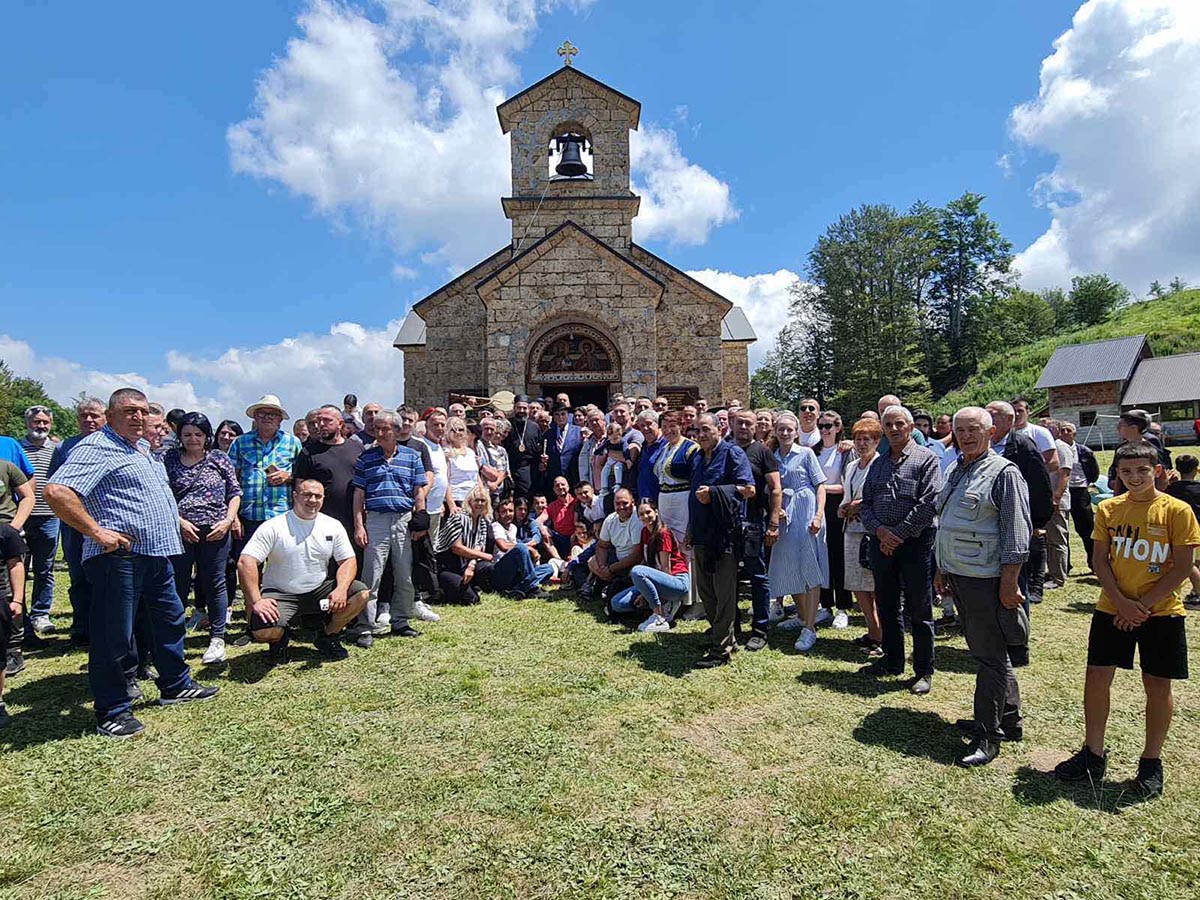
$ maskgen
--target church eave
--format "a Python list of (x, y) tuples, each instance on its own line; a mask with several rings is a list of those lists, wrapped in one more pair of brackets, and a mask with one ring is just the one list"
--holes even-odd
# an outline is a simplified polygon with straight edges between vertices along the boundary
[(727, 313), (731, 309), (735, 307), (734, 303), (716, 291), (686, 273), (677, 267), (634, 242), (631, 246), (631, 252), (638, 252), (644, 254), (670, 271), (673, 276), (679, 278), (691, 290), (723, 306), (723, 311)]
[(412, 310), (416, 311), (430, 304), (455, 288), (468, 284), (473, 280), (478, 280), (480, 271), (497, 262), (505, 256), (511, 256), (511, 245), (506, 245), (499, 250), (420, 300), (413, 304)]
[(640, 102), (574, 67), (563, 66), (509, 98), (496, 108), (499, 121), (503, 132), (508, 133), (512, 127), (511, 116), (523, 108), (532, 99), (531, 95), (552, 81), (577, 76), (603, 93), (609, 94), (618, 100), (620, 105), (627, 107), (630, 115), (630, 127), (636, 129), (639, 123), (641, 106)]

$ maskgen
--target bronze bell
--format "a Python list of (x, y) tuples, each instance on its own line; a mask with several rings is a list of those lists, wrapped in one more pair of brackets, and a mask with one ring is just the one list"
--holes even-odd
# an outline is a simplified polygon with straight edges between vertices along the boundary
[(575, 177), (587, 175), (587, 168), (581, 157), (581, 149), (587, 149), (586, 140), (582, 135), (568, 133), (555, 139), (557, 149), (561, 155), (561, 159), (555, 168), (557, 174), (564, 177)]

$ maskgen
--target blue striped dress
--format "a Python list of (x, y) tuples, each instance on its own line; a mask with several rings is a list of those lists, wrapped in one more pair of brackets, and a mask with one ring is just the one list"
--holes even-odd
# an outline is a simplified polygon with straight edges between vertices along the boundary
[(795, 443), (785, 456), (777, 449), (783, 493), (783, 508), (788, 516), (781, 524), (779, 537), (772, 549), (768, 574), (771, 595), (778, 598), (829, 585), (829, 568), (825, 524), (816, 536), (809, 533), (808, 527), (817, 513), (816, 488), (827, 480), (813, 450)]

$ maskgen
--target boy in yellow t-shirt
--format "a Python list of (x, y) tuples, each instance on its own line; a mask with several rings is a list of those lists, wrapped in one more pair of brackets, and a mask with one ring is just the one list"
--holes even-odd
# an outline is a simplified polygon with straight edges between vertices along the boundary
[(1162, 793), (1163, 774), (1160, 756), (1173, 714), (1171, 680), (1188, 678), (1184, 607), (1177, 590), (1190, 574), (1195, 546), (1200, 545), (1200, 527), (1189, 505), (1156, 490), (1155, 479), (1162, 476), (1157, 449), (1147, 443), (1128, 443), (1117, 449), (1114, 466), (1128, 492), (1099, 504), (1093, 534), (1093, 566), (1103, 589), (1089, 631), (1084, 707), (1086, 738), (1082, 750), (1055, 768), (1055, 774), (1066, 781), (1102, 780), (1106, 766), (1104, 739), (1110, 704), (1110, 689), (1116, 668), (1132, 669), (1135, 647), (1139, 655), (1146, 697), (1146, 739), (1134, 782), (1150, 797)]

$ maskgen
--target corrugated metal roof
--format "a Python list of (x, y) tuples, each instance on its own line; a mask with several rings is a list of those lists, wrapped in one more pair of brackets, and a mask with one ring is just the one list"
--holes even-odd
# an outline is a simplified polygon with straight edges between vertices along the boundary
[(1136, 370), (1122, 401), (1124, 406), (1146, 406), (1156, 404), (1179, 402), (1188, 402), (1200, 399), (1200, 353), (1184, 354), (1143, 360)]
[(1146, 340), (1145, 335), (1133, 336), (1059, 347), (1054, 352), (1042, 373), (1036, 386), (1040, 389), (1073, 385), (1128, 380), (1136, 365)]
[(737, 306), (733, 306), (722, 320), (722, 341), (756, 341), (757, 337), (743, 310)]
[(394, 347), (400, 348), (409, 347), (426, 346), (426, 324), (419, 314), (410, 310), (402, 324), (393, 343)]

